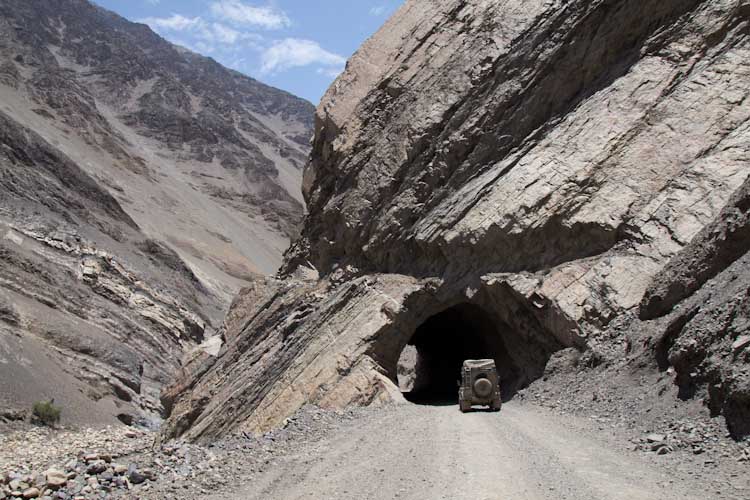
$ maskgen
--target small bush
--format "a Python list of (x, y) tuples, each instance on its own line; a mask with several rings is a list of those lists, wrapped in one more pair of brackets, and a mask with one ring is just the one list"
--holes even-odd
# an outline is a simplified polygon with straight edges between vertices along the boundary
[(61, 409), (54, 405), (54, 400), (42, 401), (34, 403), (33, 408), (33, 415), (37, 421), (46, 426), (53, 426), (59, 422), (60, 420)]

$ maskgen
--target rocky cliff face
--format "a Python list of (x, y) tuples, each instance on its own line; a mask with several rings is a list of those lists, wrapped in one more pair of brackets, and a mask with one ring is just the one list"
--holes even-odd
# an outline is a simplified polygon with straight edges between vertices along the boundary
[(640, 318), (628, 326), (629, 334), (644, 350), (642, 357), (655, 360), (660, 371), (671, 371), (681, 399), (702, 398), (712, 415), (724, 415), (731, 433), (737, 437), (750, 435), (750, 275), (750, 181), (746, 181), (716, 218), (709, 224), (660, 271), (649, 286), (639, 308)]
[(212, 336), (234, 294), (253, 277), (276, 270), (302, 216), (301, 176), (312, 132), (313, 108), (309, 103), (229, 70), (208, 59), (169, 44), (145, 26), (131, 23), (84, 0), (13, 0), (0, 2), (0, 403), (28, 408), (34, 401), (55, 397), (67, 422), (102, 423), (114, 420), (149, 422), (160, 415), (159, 389), (180, 366), (183, 354), (211, 338), (205, 349), (217, 349), (220, 340)]
[[(618, 362), (632, 355), (671, 365), (691, 398), (721, 386), (711, 408), (724, 413), (739, 436), (748, 412), (746, 380), (748, 357), (741, 339), (747, 328), (729, 318), (746, 318), (741, 293), (748, 285), (742, 262), (748, 237), (726, 220), (744, 220), (748, 207), (731, 201), (748, 177), (748, 72), (750, 4), (733, 0), (624, 2), (608, 1), (493, 2), (477, 0), (409, 1), (352, 59), (317, 109), (314, 145), (302, 187), (310, 210), (301, 236), (287, 254), (279, 280), (260, 280), (237, 298), (223, 332), (228, 343), (218, 357), (202, 356), (194, 361), (164, 396), (172, 412), (165, 435), (202, 439), (237, 430), (261, 430), (276, 425), (306, 402), (335, 407), (403, 400), (396, 384), (400, 352), (412, 343), (423, 360), (437, 360), (419, 386), (441, 380), (440, 370), (462, 357), (492, 357), (499, 363), (506, 398), (542, 375), (551, 354), (568, 347), (582, 351), (583, 366)], [(633, 349), (635, 339), (649, 343), (637, 323), (667, 313), (680, 301), (691, 301), (693, 313), (670, 329), (656, 350)], [(707, 281), (725, 273), (739, 278), (712, 301), (726, 305), (725, 320), (710, 319), (713, 303), (705, 298)]]

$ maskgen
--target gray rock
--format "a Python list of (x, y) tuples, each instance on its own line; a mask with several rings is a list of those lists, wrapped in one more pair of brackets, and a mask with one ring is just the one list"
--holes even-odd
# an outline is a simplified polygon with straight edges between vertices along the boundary
[(670, 446), (662, 445), (664, 446), (660, 446), (655, 450), (657, 454), (658, 455), (663, 455), (671, 453), (673, 451), (671, 447)]
[(47, 487), (55, 490), (67, 485), (69, 477), (65, 472), (59, 470), (53, 469), (48, 469), (44, 475), (45, 479), (45, 483)]
[(93, 462), (92, 462), (87, 466), (86, 470), (87, 474), (95, 475), (99, 474), (103, 472), (107, 469), (107, 463), (102, 460), (98, 460)]
[(8, 485), (11, 490), (18, 491), (22, 491), (27, 489), (31, 486), (26, 482), (20, 479), (16, 478), (17, 479), (12, 479), (8, 484)]
[(744, 335), (737, 338), (732, 345), (732, 348), (735, 352), (743, 350), (745, 347), (750, 346), (750, 335)]
[(24, 490), (22, 495), (24, 499), (28, 499), (37, 498), (39, 497), (41, 492), (38, 488), (34, 487)]
[(659, 443), (663, 442), (666, 438), (666, 436), (662, 434), (659, 434), (653, 433), (646, 436), (646, 440), (650, 443)]
[(144, 483), (147, 479), (147, 477), (143, 474), (136, 470), (135, 470), (128, 473), (128, 478), (131, 483), (136, 485)]
[[(562, 10), (555, 2), (432, 1), (408, 0), (396, 15), (356, 53), (318, 107), (313, 149), (302, 186), (309, 210), (302, 234), (287, 254), (277, 279), (257, 278), (237, 296), (225, 324), (226, 343), (218, 357), (194, 358), (162, 395), (169, 416), (163, 438), (210, 439), (240, 430), (263, 432), (278, 426), (307, 402), (343, 407), (403, 401), (397, 385), (400, 353), (422, 333), (441, 329), (471, 331), (473, 346), (493, 337), (505, 348), (485, 349), (484, 356), (497, 358), (505, 390), (512, 392), (541, 377), (552, 355), (566, 348), (582, 352), (575, 365), (587, 369), (631, 355), (655, 373), (672, 365), (683, 399), (709, 396), (715, 413), (723, 413), (732, 432), (740, 436), (748, 425), (746, 359), (724, 362), (729, 338), (748, 330), (748, 211), (747, 156), (750, 152), (750, 107), (745, 106), (747, 37), (729, 28), (746, 22), (747, 12), (723, 1), (646, 0), (611, 10), (609, 3), (572, 0)], [(685, 74), (684, 60), (701, 70)], [(429, 366), (416, 371), (429, 381)]]
[[(28, 413), (25, 409), (7, 408), (0, 408), (0, 420), (4, 420), (10, 422), (25, 421), (28, 417)], [(9, 311), (13, 304), (2, 305), (4, 304), (0, 303), (0, 321), (8, 322), (9, 320), (3, 317), (3, 307), (7, 307)], [(0, 297), (0, 302), (2, 299)]]

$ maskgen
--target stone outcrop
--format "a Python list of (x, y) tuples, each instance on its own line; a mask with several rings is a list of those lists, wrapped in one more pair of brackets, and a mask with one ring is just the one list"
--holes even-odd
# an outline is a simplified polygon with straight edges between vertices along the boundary
[(725, 270), (750, 250), (750, 184), (747, 180), (733, 197), (714, 222), (703, 229), (686, 247), (682, 249), (654, 279), (641, 302), (640, 310), (642, 319), (653, 319), (669, 312), (679, 303), (694, 294), (710, 280)]
[(649, 287), (639, 308), (640, 320), (634, 319), (627, 332), (633, 340), (633, 345), (644, 346), (642, 356), (654, 359), (659, 369), (665, 371), (672, 369), (681, 399), (702, 398), (713, 415), (723, 415), (733, 436), (739, 438), (750, 435), (750, 318), (750, 225), (747, 217), (750, 212), (750, 181), (746, 181), (714, 221), (706, 227), (659, 272)]
[[(336, 407), (403, 400), (397, 386), (399, 353), (425, 328), (454, 329), (456, 353), (497, 359), (507, 398), (542, 374), (552, 352), (571, 347), (583, 352), (582, 359), (592, 365), (628, 355), (633, 337), (621, 329), (623, 319), (642, 311), (644, 318), (662, 313), (698, 289), (744, 251), (747, 239), (741, 229), (732, 229), (748, 212), (742, 203), (722, 214), (748, 177), (747, 158), (750, 137), (748, 72), (750, 4), (731, 0), (493, 2), (478, 0), (410, 0), (357, 52), (318, 106), (312, 154), (302, 186), (309, 210), (301, 236), (287, 253), (277, 280), (259, 280), (235, 302), (222, 334), (227, 342), (218, 357), (197, 357), (163, 395), (171, 413), (164, 435), (203, 439), (237, 431), (259, 431), (275, 426), (306, 402)], [(671, 343), (666, 357), (683, 373), (696, 363)], [(703, 338), (706, 360), (735, 334)], [(726, 368), (746, 373), (747, 359), (732, 353)], [(701, 262), (694, 275), (682, 277), (679, 273), (692, 258)], [(721, 411), (747, 406), (746, 399), (729, 398)], [(710, 225), (743, 241), (738, 245), (706, 228)], [(450, 345), (436, 345), (429, 355), (450, 353)], [(450, 342), (442, 330), (434, 342)], [(681, 251), (697, 238), (697, 249)], [(715, 263), (711, 245), (720, 250)]]

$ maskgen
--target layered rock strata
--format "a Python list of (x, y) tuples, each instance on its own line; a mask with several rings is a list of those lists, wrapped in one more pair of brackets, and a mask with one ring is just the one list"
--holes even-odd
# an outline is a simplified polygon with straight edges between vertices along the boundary
[[(404, 400), (397, 387), (399, 354), (434, 317), (455, 329), (457, 352), (497, 359), (507, 398), (542, 374), (550, 354), (571, 346), (583, 352), (585, 362), (595, 364), (633, 354), (632, 338), (620, 327), (642, 309), (645, 318), (665, 313), (715, 275), (740, 265), (747, 240), (742, 231), (726, 229), (746, 215), (747, 207), (730, 201), (747, 180), (750, 141), (749, 4), (732, 0), (623, 2), (614, 0), (529, 2), (468, 0), (410, 0), (354, 56), (318, 106), (312, 156), (305, 173), (303, 189), (309, 210), (301, 236), (288, 252), (278, 280), (260, 280), (237, 298), (222, 333), (227, 343), (218, 357), (202, 356), (193, 361), (164, 396), (171, 413), (164, 435), (203, 439), (237, 431), (270, 429), (307, 402), (334, 407)], [(743, 416), (748, 404), (729, 373), (747, 373), (747, 357), (729, 352), (743, 326), (713, 330), (698, 341), (700, 354), (684, 354), (679, 340), (671, 337), (661, 356), (682, 374), (713, 367), (713, 353), (721, 353), (724, 385), (714, 411)], [(697, 377), (693, 394), (706, 390), (716, 377)], [(722, 227), (727, 239), (716, 238), (709, 226)], [(431, 346), (430, 355), (447, 352), (450, 346)], [(746, 319), (741, 300), (730, 309)], [(735, 286), (748, 286), (743, 272)]]
[(738, 438), (750, 435), (750, 253), (750, 181), (746, 181), (715, 220), (708, 225), (659, 272), (647, 290), (639, 309), (639, 317), (629, 324), (627, 333), (644, 352), (636, 354), (655, 360), (659, 371), (674, 371), (674, 382), (679, 388), (678, 397), (682, 399), (702, 399), (713, 415), (724, 415), (731, 435)]

